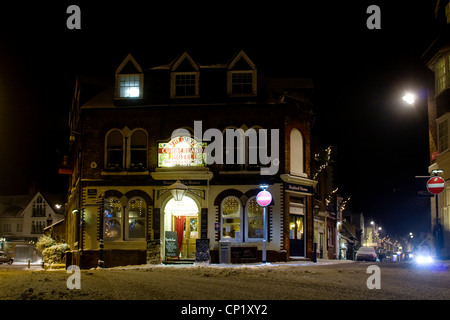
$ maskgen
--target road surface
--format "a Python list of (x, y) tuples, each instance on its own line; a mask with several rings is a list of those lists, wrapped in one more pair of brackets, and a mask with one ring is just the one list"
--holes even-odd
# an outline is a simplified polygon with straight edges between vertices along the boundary
[(229, 266), (212, 265), (208, 266), (133, 266), (120, 268), (84, 270), (68, 274), (65, 270), (43, 270), (33, 265), (29, 271), (26, 266), (0, 265), (0, 300), (182, 300), (186, 301), (203, 300), (353, 300), (390, 300), (394, 299), (423, 300), (450, 299), (450, 274), (447, 263), (441, 263), (431, 269), (414, 267), (408, 263), (380, 262), (375, 263), (361, 262), (334, 263), (323, 261), (315, 264), (311, 262), (261, 265)]

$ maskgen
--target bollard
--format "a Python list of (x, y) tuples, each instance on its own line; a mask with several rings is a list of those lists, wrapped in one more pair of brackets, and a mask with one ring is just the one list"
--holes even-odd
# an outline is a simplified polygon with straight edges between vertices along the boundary
[(28, 261), (28, 269), (30, 269), (31, 260), (29, 258)]
[(317, 243), (314, 243), (313, 248), (313, 262), (316, 263), (317, 261)]

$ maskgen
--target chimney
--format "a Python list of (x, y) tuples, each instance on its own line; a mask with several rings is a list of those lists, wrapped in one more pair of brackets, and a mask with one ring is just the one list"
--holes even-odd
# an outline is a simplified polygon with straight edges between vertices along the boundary
[(34, 196), (37, 192), (38, 190), (38, 186), (36, 182), (32, 182), (28, 188), (29, 190), (29, 194), (30, 196)]

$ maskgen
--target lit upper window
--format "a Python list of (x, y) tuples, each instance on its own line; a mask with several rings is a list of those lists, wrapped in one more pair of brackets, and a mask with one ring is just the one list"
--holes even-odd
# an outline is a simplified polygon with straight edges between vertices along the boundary
[(122, 62), (116, 70), (116, 78), (115, 99), (141, 99), (143, 96), (143, 83), (144, 79), (143, 75), (143, 71), (139, 64), (136, 61), (130, 53)]
[(124, 98), (136, 98), (140, 97), (140, 76), (138, 75), (119, 75), (119, 97)]

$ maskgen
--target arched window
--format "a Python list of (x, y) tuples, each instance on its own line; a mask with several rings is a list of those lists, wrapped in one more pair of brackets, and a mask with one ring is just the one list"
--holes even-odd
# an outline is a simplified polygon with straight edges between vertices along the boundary
[(131, 133), (130, 142), (130, 146), (129, 167), (130, 169), (139, 171), (147, 169), (147, 132), (142, 129), (136, 129)]
[(126, 239), (133, 240), (141, 239), (145, 239), (146, 232), (146, 223), (147, 205), (145, 200), (139, 197), (134, 197), (128, 202), (127, 209), (127, 227), (125, 231)]
[(120, 200), (111, 196), (110, 198), (106, 199), (104, 213), (105, 213), (104, 234), (104, 240), (116, 240), (121, 238), (122, 232), (121, 233), (122, 227), (122, 205)]
[(231, 171), (235, 171), (242, 170), (242, 167), (245, 163), (245, 156), (244, 151), (245, 143), (244, 136), (241, 137), (240, 133), (239, 128), (233, 126), (229, 126), (222, 131), (223, 136), (224, 140), (223, 147), (223, 170)]
[(263, 219), (263, 207), (259, 205), (256, 201), (256, 197), (253, 197), (248, 200), (246, 207), (247, 229), (247, 240), (258, 239), (263, 239), (264, 234), (263, 231), (264, 231), (263, 226), (264, 226)]
[(124, 155), (124, 141), (122, 131), (115, 129), (107, 133), (106, 138), (105, 166), (105, 169), (114, 170), (118, 170), (123, 169)]
[(263, 155), (267, 155), (268, 146), (269, 142), (267, 132), (268, 131), (259, 126), (253, 126), (245, 131), (246, 157), (246, 170), (260, 170), (260, 167), (264, 167), (261, 161)]
[(290, 174), (298, 176), (305, 176), (304, 169), (304, 148), (303, 137), (301, 133), (298, 129), (295, 128), (291, 130), (290, 137)]
[(232, 196), (224, 198), (221, 204), (222, 230), (221, 234), (221, 238), (223, 239), (241, 241), (242, 237), (241, 230), (241, 222), (242, 208), (239, 198)]

